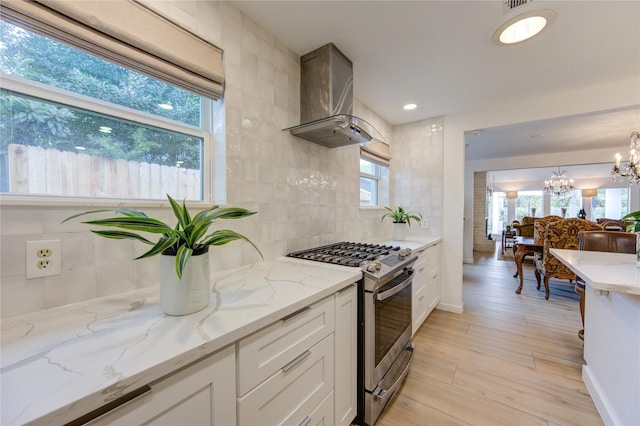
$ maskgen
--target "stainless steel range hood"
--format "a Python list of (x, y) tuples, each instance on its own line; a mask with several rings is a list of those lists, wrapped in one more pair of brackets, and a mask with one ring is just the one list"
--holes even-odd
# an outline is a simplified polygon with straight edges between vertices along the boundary
[(331, 148), (355, 144), (367, 144), (373, 139), (383, 140), (381, 134), (370, 124), (364, 120), (352, 115), (353, 103), (353, 79), (352, 62), (331, 43), (330, 43), (304, 55), (300, 59), (301, 67), (300, 116), (302, 124), (284, 129), (296, 136)]

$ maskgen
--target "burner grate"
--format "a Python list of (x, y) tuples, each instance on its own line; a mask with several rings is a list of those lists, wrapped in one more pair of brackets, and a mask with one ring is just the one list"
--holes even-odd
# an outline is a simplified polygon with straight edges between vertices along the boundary
[(346, 242), (341, 242), (334, 244), (290, 253), (286, 256), (322, 262), (350, 266), (360, 266), (361, 262), (375, 260), (380, 257), (388, 255), (392, 251), (400, 250), (400, 247), (386, 246), (382, 245)]

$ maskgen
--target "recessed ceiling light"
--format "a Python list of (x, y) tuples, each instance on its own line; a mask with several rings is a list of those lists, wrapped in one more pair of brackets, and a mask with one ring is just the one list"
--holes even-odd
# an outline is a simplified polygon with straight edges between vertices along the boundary
[(107, 126), (100, 126), (98, 130), (103, 133), (111, 133), (113, 129)]
[(417, 105), (413, 103), (410, 103), (403, 106), (404, 111), (405, 110), (413, 110), (417, 108)]
[(86, 147), (80, 146), (75, 146), (75, 149), (78, 150), (86, 150)]
[(515, 44), (526, 40), (540, 33), (543, 29), (548, 28), (555, 19), (555, 12), (547, 9), (526, 12), (508, 20), (495, 31), (492, 38), (497, 43), (501, 45)]
[(169, 103), (160, 103), (162, 104), (158, 104), (158, 107), (165, 110), (172, 110), (175, 108)]

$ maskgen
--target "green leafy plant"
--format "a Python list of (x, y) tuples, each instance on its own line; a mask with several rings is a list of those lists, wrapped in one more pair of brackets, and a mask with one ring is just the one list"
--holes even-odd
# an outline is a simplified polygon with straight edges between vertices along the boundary
[(383, 207), (389, 211), (382, 216), (382, 220), (388, 217), (392, 219), (394, 223), (407, 223), (410, 227), (412, 219), (419, 222), (423, 219), (421, 214), (417, 212), (411, 211), (406, 211), (401, 205), (394, 210), (389, 207), (385, 206)]
[[(140, 211), (129, 209), (103, 209), (84, 212), (66, 218), (62, 223), (84, 215), (106, 212), (113, 212), (121, 216), (86, 221), (85, 224), (119, 228), (121, 230), (92, 230), (92, 232), (102, 237), (114, 239), (131, 239), (153, 246), (150, 250), (135, 259), (141, 259), (160, 254), (176, 255), (176, 274), (181, 280), (183, 271), (192, 255), (206, 252), (210, 246), (220, 246), (235, 240), (244, 240), (250, 243), (259, 253), (263, 257), (257, 246), (245, 236), (231, 230), (217, 230), (207, 234), (210, 226), (218, 219), (238, 219), (250, 216), (258, 213), (237, 207), (219, 208), (218, 204), (191, 216), (184, 201), (181, 205), (171, 197), (167, 195), (170, 204), (178, 223), (173, 227)], [(158, 241), (154, 242), (137, 233), (129, 231), (140, 231), (152, 234), (161, 234)]]
[(628, 214), (623, 217), (622, 220), (631, 221), (635, 222), (627, 226), (626, 231), (629, 232), (640, 232), (640, 211), (636, 211)]

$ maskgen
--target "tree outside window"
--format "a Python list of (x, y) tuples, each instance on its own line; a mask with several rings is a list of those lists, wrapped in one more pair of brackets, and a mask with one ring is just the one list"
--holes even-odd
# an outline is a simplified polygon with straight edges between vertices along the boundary
[[(152, 169), (141, 177), (141, 181), (162, 182), (155, 194), (151, 193), (127, 196), (123, 198), (166, 199), (166, 188), (173, 187), (172, 197), (203, 200), (204, 161), (203, 156), (205, 138), (210, 132), (202, 127), (201, 115), (203, 103), (212, 101), (194, 94), (93, 56), (67, 45), (25, 30), (0, 20), (0, 70), (4, 78), (0, 95), (0, 191), (14, 193), (37, 193), (45, 195), (75, 195), (70, 187), (84, 184), (79, 177), (69, 178), (76, 172), (94, 185), (101, 185), (100, 180), (110, 180), (103, 185), (113, 185), (113, 175), (126, 170), (133, 174), (137, 165)], [(37, 176), (29, 170), (28, 179), (48, 182), (38, 190), (32, 190), (33, 182), (22, 184), (24, 177), (9, 174), (20, 167), (9, 164), (13, 159), (45, 175)], [(105, 187), (95, 187), (81, 196), (118, 196), (127, 193), (127, 188), (121, 188), (112, 193)], [(96, 171), (80, 170), (79, 167), (105, 169)], [(100, 159), (110, 160), (97, 166)], [(58, 186), (48, 183), (62, 181)], [(14, 159), (23, 153), (25, 158)]]

